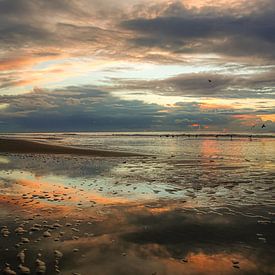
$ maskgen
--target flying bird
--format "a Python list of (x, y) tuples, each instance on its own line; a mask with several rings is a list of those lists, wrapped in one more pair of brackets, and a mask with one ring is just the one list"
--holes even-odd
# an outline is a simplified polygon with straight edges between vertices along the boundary
[(266, 128), (266, 125), (264, 123), (261, 128)]
[(208, 79), (208, 82), (211, 83), (213, 81), (210, 79)]

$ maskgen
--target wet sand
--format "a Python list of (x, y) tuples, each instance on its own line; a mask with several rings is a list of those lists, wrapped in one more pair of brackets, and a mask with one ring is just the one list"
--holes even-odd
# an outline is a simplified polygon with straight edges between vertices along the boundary
[(37, 142), (30, 141), (18, 139), (12, 139), (0, 138), (0, 152), (9, 153), (15, 153), (22, 154), (26, 153), (41, 154), (50, 154), (83, 155), (87, 156), (108, 157), (122, 157), (141, 156), (141, 155), (133, 153), (119, 152), (111, 151), (97, 150), (87, 149), (75, 148), (66, 146), (62, 146), (49, 144), (45, 144)]
[[(153, 157), (93, 157), (84, 155), (16, 153), (0, 153), (0, 268), (4, 274), (15, 274), (114, 275), (148, 275), (188, 275), (275, 274), (275, 241), (274, 228), (275, 224), (274, 183), (275, 171), (273, 142), (257, 141), (252, 142), (204, 140), (183, 141), (159, 138), (146, 141), (163, 152)], [(146, 148), (145, 144), (139, 144), (132, 151), (140, 151), (139, 147)], [(167, 153), (163, 154), (166, 145)]]

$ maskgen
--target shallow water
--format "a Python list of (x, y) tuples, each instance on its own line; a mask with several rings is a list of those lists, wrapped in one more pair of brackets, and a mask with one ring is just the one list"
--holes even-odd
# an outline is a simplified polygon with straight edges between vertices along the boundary
[[(275, 203), (274, 199), (275, 177), (275, 139), (259, 138), (251, 141), (247, 138), (214, 138), (139, 136), (115, 136), (47, 134), (28, 137), (39, 141), (83, 147), (145, 153), (145, 157), (117, 158), (99, 158), (68, 156), (0, 154), (0, 221), (2, 229), (0, 239), (0, 264), (2, 269), (7, 262), (15, 272), (20, 262), (16, 255), (26, 247), (24, 265), (31, 269), (31, 274), (35, 274), (36, 266), (34, 261), (38, 258), (46, 263), (47, 270), (46, 274), (90, 274), (275, 274), (275, 240), (274, 231)], [(58, 259), (53, 255), (56, 249), (64, 255)], [(20, 225), (23, 230), (22, 235), (15, 232)]]

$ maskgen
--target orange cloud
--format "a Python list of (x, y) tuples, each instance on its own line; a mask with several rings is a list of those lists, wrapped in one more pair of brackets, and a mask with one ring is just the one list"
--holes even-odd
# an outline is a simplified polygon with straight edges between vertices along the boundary
[(266, 114), (264, 115), (259, 115), (260, 118), (264, 121), (269, 121), (267, 120), (274, 122), (275, 122), (275, 114)]
[(28, 66), (32, 65), (39, 61), (41, 58), (25, 57), (19, 57), (17, 58), (5, 58), (0, 60), (0, 71), (14, 70), (21, 69)]
[(249, 12), (249, 9), (253, 9), (254, 5), (258, 4), (257, 1), (258, 0), (251, 0), (249, 4), (251, 5), (247, 5), (247, 1), (245, 0), (237, 0), (239, 1), (233, 0), (214, 0), (216, 1), (210, 0), (182, 0), (182, 3), (189, 8), (195, 7), (198, 8), (210, 7), (215, 8), (227, 9), (230, 8), (236, 10), (241, 10), (246, 8), (247, 12)]
[(196, 123), (190, 125), (193, 127), (200, 127), (200, 124)]
[(239, 120), (240, 120), (240, 124), (242, 125), (251, 127), (255, 125), (255, 124), (262, 123), (263, 120), (262, 119), (260, 115), (248, 114), (241, 114), (239, 115), (232, 115), (232, 118)]
[(23, 80), (15, 81), (17, 82), (13, 85), (18, 87), (20, 86), (23, 86), (28, 85), (33, 83), (38, 79), (25, 79), (27, 80)]
[(242, 120), (255, 119), (257, 118), (257, 115), (249, 114), (241, 114), (239, 115), (232, 115), (232, 117), (238, 119)]
[(215, 104), (201, 103), (200, 105), (199, 103), (199, 108), (203, 110), (208, 110), (223, 109), (233, 109), (235, 108), (229, 105), (219, 104)]

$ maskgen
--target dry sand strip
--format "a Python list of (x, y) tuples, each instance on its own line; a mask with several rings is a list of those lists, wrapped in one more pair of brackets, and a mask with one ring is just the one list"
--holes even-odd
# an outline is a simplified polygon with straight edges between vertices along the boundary
[(0, 138), (0, 153), (13, 153), (22, 154), (26, 153), (41, 154), (62, 154), (90, 156), (103, 157), (123, 157), (140, 156), (144, 156), (144, 155), (132, 153), (122, 152), (109, 151), (99, 150), (85, 149), (70, 147), (56, 145), (46, 144), (30, 141), (18, 139), (12, 139)]

